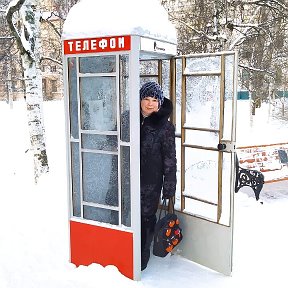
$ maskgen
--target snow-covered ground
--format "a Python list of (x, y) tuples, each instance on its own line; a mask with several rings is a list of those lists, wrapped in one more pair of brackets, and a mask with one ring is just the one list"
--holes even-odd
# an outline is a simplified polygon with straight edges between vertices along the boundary
[(274, 105), (267, 103), (262, 103), (261, 108), (257, 108), (254, 116), (250, 115), (250, 100), (237, 100), (237, 147), (246, 146), (251, 146), (272, 144), (281, 143), (288, 143), (288, 113), (287, 109), (288, 105), (288, 99), (284, 102), (286, 108), (284, 111), (284, 116), (282, 113), (282, 105), (280, 99), (277, 100)]
[(237, 139), (236, 143), (238, 159), (243, 161), (240, 167), (251, 169), (255, 169), (262, 172), (265, 178), (265, 182), (288, 178), (288, 166), (280, 163), (278, 152), (280, 150), (288, 151), (288, 109), (288, 99), (277, 99), (273, 105), (268, 103), (262, 103), (261, 108), (257, 108), (254, 116), (250, 115), (250, 100), (243, 100), (237, 101)]
[[(41, 177), (37, 187), (33, 183), (32, 159), (29, 149), (29, 141), (25, 105), (24, 101), (15, 102), (12, 111), (5, 102), (0, 101), (0, 129), (1, 133), (0, 150), (0, 257), (0, 288), (49, 288), (132, 287), (158, 288), (174, 287), (220, 288), (249, 287), (270, 287), (281, 288), (287, 287), (288, 237), (287, 223), (288, 215), (288, 181), (265, 184), (261, 196), (261, 203), (256, 201), (251, 190), (244, 188), (235, 195), (234, 267), (232, 276), (228, 277), (205, 268), (176, 255), (159, 258), (152, 256), (147, 269), (142, 272), (142, 279), (138, 282), (125, 278), (114, 266), (103, 267), (95, 263), (87, 267), (81, 266), (77, 268), (69, 262), (67, 195), (66, 182), (64, 106), (63, 101), (44, 102), (45, 123), (47, 135), (47, 150), (50, 166), (50, 173)], [(278, 126), (279, 131), (287, 128)]]

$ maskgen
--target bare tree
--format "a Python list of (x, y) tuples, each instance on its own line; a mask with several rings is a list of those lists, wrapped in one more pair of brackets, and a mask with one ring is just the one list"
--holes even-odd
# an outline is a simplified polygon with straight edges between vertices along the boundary
[[(20, 51), (24, 75), (28, 123), (30, 135), (31, 148), (33, 152), (34, 166), (34, 179), (36, 184), (40, 175), (49, 171), (45, 142), (45, 132), (43, 120), (42, 104), (43, 100), (42, 93), (42, 83), (40, 65), (40, 51), (41, 47), (40, 43), (39, 30), (40, 21), (39, 4), (37, 0), (13, 0), (8, 7), (6, 15), (8, 24), (17, 43), (18, 48)], [(14, 13), (19, 13), (20, 19), (16, 18), (17, 22), (13, 18)]]
[[(45, 132), (43, 119), (42, 104), (43, 100), (55, 99), (52, 97), (63, 97), (62, 92), (62, 62), (61, 39), (62, 30), (64, 21), (69, 10), (79, 0), (55, 0), (49, 1), (29, 0), (17, 0), (11, 1), (8, 7), (9, 0), (0, 0), (0, 13), (6, 11), (6, 20), (0, 33), (0, 73), (6, 77), (2, 77), (7, 95), (15, 95), (16, 90), (13, 84), (16, 79), (20, 83), (25, 81), (25, 84), (19, 88), (25, 90), (24, 96), (26, 99), (31, 148), (33, 152), (34, 162), (34, 174), (36, 184), (41, 174), (49, 171), (48, 160), (45, 144)], [(56, 86), (57, 92), (53, 91)], [(19, 66), (15, 69), (17, 62)], [(42, 11), (40, 15), (40, 7)], [(4, 34), (6, 27), (8, 28)]]
[[(245, 88), (251, 92), (252, 100), (256, 102), (269, 100), (278, 88), (282, 87), (285, 80), (282, 74), (287, 74), (287, 51), (288, 5), (287, 0), (215, 0), (211, 1), (205, 0), (196, 0), (192, 1), (184, 0), (162, 0), (161, 2), (168, 12), (172, 21), (175, 23), (178, 33), (178, 50), (179, 54), (214, 52), (225, 50), (239, 50), (239, 82), (242, 88)], [(281, 74), (281, 70), (286, 72)]]
[[(0, 28), (1, 26), (0, 35), (0, 100), (5, 100), (9, 103), (11, 108), (13, 108), (13, 97), (17, 95), (20, 90), (21, 92), (21, 78), (23, 78), (21, 72), (21, 66), (19, 61), (20, 59), (14, 44), (15, 44), (15, 40), (11, 33), (7, 24), (5, 11), (9, 1), (7, 0), (0, 0)], [(15, 73), (15, 70), (19, 71), (21, 73)]]

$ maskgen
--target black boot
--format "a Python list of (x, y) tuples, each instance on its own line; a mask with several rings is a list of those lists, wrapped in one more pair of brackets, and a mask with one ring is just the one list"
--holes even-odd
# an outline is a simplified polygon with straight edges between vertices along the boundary
[(142, 216), (141, 219), (141, 271), (143, 271), (147, 266), (150, 256), (150, 250), (151, 244), (153, 240), (154, 234), (154, 230), (156, 222), (156, 215), (151, 215), (153, 216), (146, 217)]

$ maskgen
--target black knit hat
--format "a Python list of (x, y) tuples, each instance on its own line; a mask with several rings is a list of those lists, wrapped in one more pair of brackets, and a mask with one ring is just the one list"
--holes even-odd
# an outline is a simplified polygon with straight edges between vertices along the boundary
[(140, 90), (140, 100), (142, 100), (146, 97), (152, 97), (156, 98), (159, 102), (159, 107), (163, 104), (164, 100), (163, 92), (160, 85), (158, 83), (152, 81), (144, 83)]

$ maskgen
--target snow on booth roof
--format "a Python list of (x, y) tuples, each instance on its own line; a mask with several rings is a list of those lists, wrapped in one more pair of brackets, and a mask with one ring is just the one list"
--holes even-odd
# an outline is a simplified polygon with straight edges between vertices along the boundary
[(168, 15), (165, 9), (161, 5), (159, 0), (82, 0), (71, 8), (64, 23), (62, 38), (65, 40), (70, 39), (77, 39), (91, 37), (118, 36), (119, 35), (135, 35), (147, 37), (176, 44), (176, 30), (174, 26), (168, 19)]

